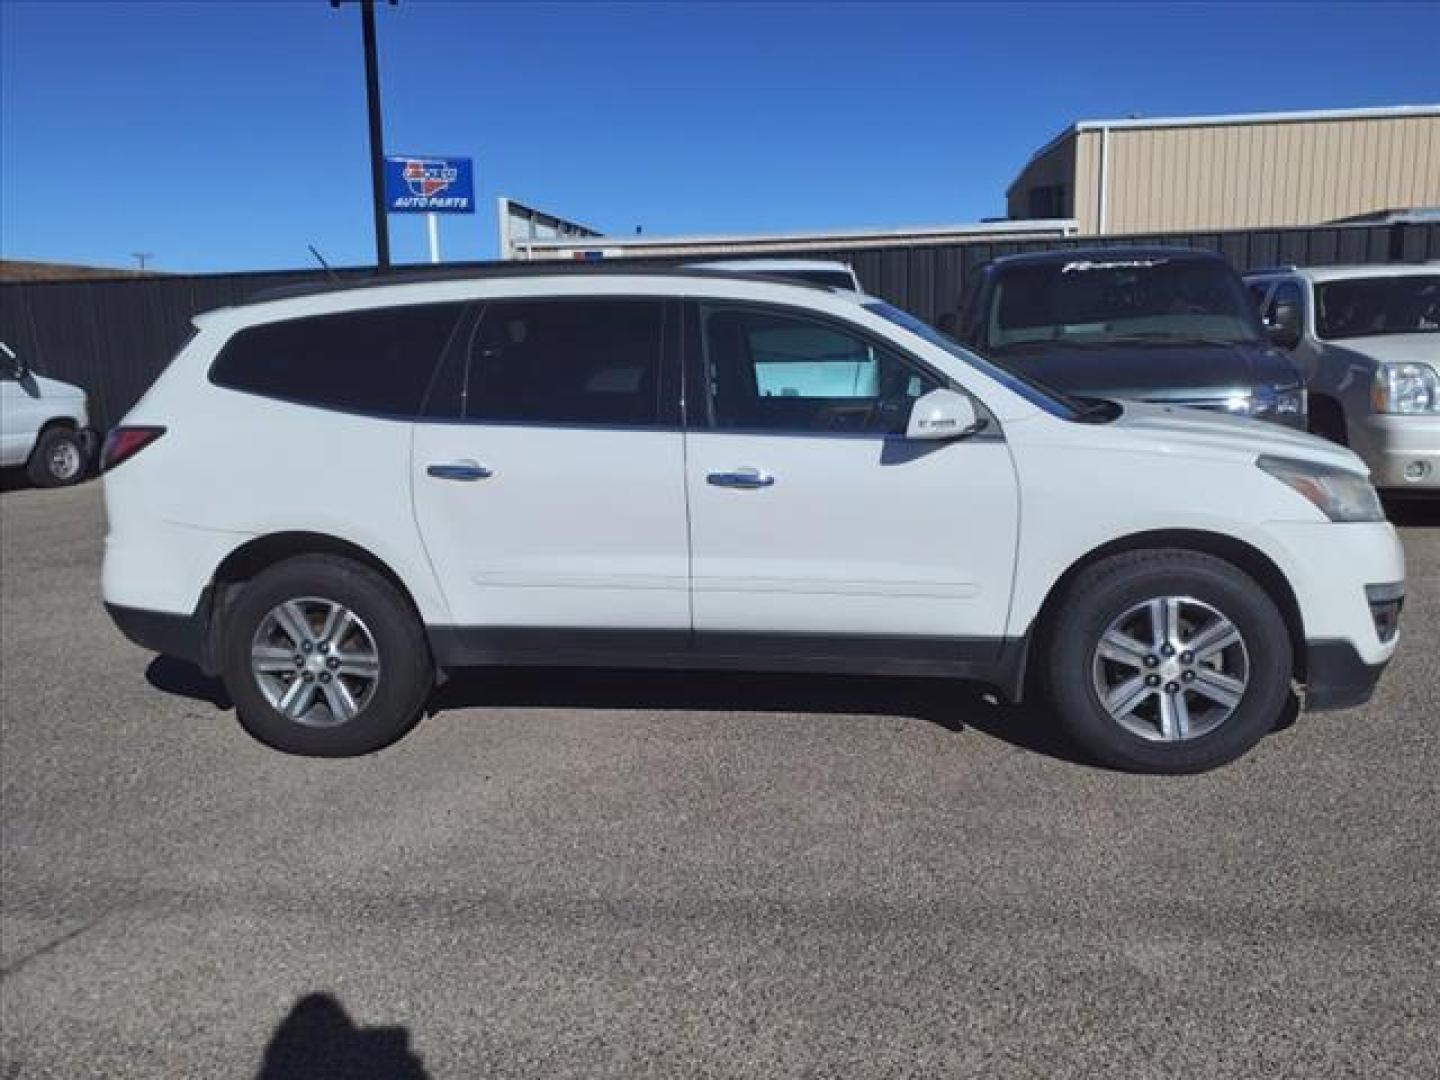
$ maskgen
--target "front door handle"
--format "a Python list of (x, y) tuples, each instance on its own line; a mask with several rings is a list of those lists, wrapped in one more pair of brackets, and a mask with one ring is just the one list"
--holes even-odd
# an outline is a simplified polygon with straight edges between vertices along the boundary
[(463, 481), (472, 481), (489, 478), (493, 475), (492, 470), (472, 460), (462, 460), (453, 462), (431, 464), (426, 468), (427, 475), (440, 479)]
[(753, 467), (744, 467), (730, 471), (720, 471), (712, 472), (707, 475), (707, 482), (714, 486), (744, 489), (755, 489), (773, 486), (776, 479), (771, 475)]

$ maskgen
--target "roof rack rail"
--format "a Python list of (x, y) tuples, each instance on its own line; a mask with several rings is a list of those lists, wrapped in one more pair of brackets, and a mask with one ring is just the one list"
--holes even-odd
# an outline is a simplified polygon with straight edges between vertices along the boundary
[(601, 261), (545, 261), (508, 263), (485, 266), (384, 274), (372, 273), (336, 281), (326, 280), (266, 288), (248, 296), (237, 306), (362, 289), (432, 283), (478, 281), (509, 277), (637, 275), (715, 280), (751, 280), (830, 292), (830, 286), (765, 273), (746, 273), (672, 265), (643, 264), (639, 259)]
[(1260, 267), (1243, 270), (1244, 275), (1254, 275), (1284, 273), (1294, 273), (1300, 268), (1294, 264), (1276, 264), (1270, 266)]

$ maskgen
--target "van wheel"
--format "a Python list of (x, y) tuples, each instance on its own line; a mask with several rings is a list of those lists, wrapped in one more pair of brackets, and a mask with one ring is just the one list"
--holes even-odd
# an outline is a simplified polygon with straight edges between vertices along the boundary
[(244, 727), (257, 739), (277, 749), (303, 755), (335, 757), (370, 753), (395, 741), (417, 722), (433, 682), (433, 666), (421, 623), (407, 601), (390, 581), (362, 564), (332, 555), (294, 557), (269, 568), (244, 585), (224, 611), (221, 642), (224, 681)]
[(68, 486), (78, 483), (86, 475), (87, 455), (78, 431), (67, 427), (51, 427), (42, 432), (33, 449), (27, 465), (27, 476), (35, 486), (48, 488)]
[(1081, 745), (1109, 765), (1138, 772), (1191, 773), (1214, 768), (1241, 756), (1277, 725), (1289, 700), (1293, 652), (1285, 619), (1258, 583), (1230, 563), (1198, 552), (1170, 549), (1121, 554), (1086, 569), (1070, 588), (1051, 626), (1045, 672), (1051, 702), (1067, 732)]

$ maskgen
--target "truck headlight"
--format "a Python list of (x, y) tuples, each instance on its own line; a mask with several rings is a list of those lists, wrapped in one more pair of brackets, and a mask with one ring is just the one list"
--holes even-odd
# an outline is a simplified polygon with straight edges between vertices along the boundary
[(1359, 473), (1310, 462), (1262, 454), (1256, 461), (1258, 467), (1299, 493), (1319, 509), (1333, 522), (1375, 522), (1385, 520), (1383, 509), (1375, 489), (1367, 477)]
[(1306, 415), (1307, 401), (1305, 388), (1299, 386), (1279, 388), (1263, 388), (1253, 393), (1235, 393), (1226, 398), (1223, 405), (1225, 410), (1234, 414), (1263, 418), (1276, 417), (1298, 417)]
[(1440, 413), (1440, 376), (1428, 363), (1406, 363), (1380, 364), (1377, 368), (1372, 387), (1372, 404), (1377, 413), (1408, 415)]
[(1274, 414), (1281, 416), (1304, 416), (1307, 411), (1307, 398), (1305, 389), (1299, 386), (1277, 390), (1274, 399)]

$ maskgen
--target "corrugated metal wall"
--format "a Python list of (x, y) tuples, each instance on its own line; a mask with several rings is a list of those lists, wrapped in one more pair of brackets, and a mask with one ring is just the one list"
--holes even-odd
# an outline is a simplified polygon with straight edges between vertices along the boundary
[[(190, 318), (198, 312), (239, 302), (265, 289), (320, 279), (320, 270), (283, 273), (198, 275), (115, 280), (0, 284), (0, 337), (47, 374), (85, 387), (91, 395), (92, 416), (98, 427), (112, 426), (141, 395), (188, 336)], [(1221, 251), (1240, 270), (1282, 263), (1309, 264), (1362, 263), (1440, 259), (1440, 223), (1185, 233), (1127, 237), (1109, 242), (1124, 244), (1159, 243)], [(866, 290), (931, 321), (955, 308), (974, 271), (992, 258), (1012, 253), (1096, 245), (1102, 238), (972, 243), (807, 253), (807, 257), (839, 259), (853, 264)], [(548, 273), (583, 270), (586, 264), (560, 263), (487, 263), (447, 266), (444, 273), (460, 277), (477, 269)], [(636, 268), (675, 260), (634, 260)], [(342, 277), (367, 277), (366, 271), (346, 270)]]

